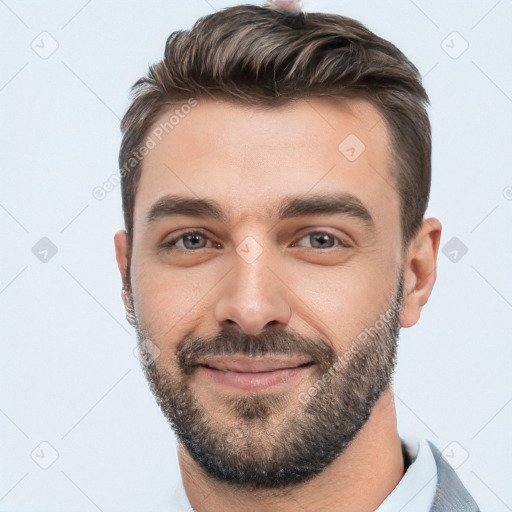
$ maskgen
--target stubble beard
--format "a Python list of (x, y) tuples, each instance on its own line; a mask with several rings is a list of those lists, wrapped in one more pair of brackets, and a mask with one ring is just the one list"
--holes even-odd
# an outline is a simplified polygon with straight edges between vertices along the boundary
[[(302, 484), (312, 479), (344, 452), (367, 421), (377, 400), (390, 384), (395, 367), (400, 326), (398, 318), (403, 296), (403, 281), (401, 277), (396, 291), (385, 312), (378, 317), (388, 319), (378, 330), (379, 319), (362, 331), (344, 354), (338, 355), (324, 340), (307, 338), (295, 333), (267, 330), (256, 336), (247, 335), (238, 330), (226, 329), (213, 336), (200, 338), (187, 335), (180, 343), (173, 362), (153, 357), (148, 341), (151, 337), (147, 328), (135, 321), (142, 367), (153, 395), (179, 441), (210, 478), (249, 489), (281, 489)], [(222, 408), (218, 406), (219, 396), (214, 396), (216, 407), (212, 409), (198, 400), (190, 385), (195, 369), (192, 363), (205, 354), (242, 354), (253, 356), (277, 353), (307, 354), (316, 361), (310, 388), (300, 394), (288, 387), (288, 393), (248, 392), (221, 397)], [(330, 374), (329, 381), (321, 378)]]

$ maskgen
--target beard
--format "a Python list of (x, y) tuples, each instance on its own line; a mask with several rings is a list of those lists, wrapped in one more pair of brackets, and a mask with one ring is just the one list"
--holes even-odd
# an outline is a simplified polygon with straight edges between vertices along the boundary
[[(238, 328), (228, 327), (210, 337), (199, 337), (187, 334), (179, 343), (173, 360), (163, 361), (163, 357), (156, 357), (150, 331), (139, 323), (133, 311), (133, 325), (136, 329), (142, 367), (154, 397), (179, 441), (209, 477), (249, 489), (280, 489), (304, 483), (312, 479), (344, 452), (368, 420), (375, 404), (385, 389), (390, 385), (396, 362), (399, 329), (399, 317), (403, 296), (403, 280), (402, 275), (387, 309), (369, 327), (363, 328), (343, 354), (337, 354), (330, 344), (321, 339), (312, 339), (293, 332), (267, 328), (257, 336), (244, 333)], [(220, 354), (225, 355), (268, 356), (284, 354), (305, 356), (315, 362), (309, 389), (298, 394), (288, 387), (286, 392), (240, 392), (235, 395), (215, 395), (216, 407), (206, 408), (190, 387), (199, 359)]]

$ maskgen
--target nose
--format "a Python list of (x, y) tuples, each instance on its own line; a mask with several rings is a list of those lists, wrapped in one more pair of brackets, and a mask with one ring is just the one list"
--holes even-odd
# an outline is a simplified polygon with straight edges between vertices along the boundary
[(260, 255), (254, 261), (248, 260), (238, 254), (234, 254), (234, 264), (232, 269), (221, 282), (220, 297), (216, 304), (215, 315), (220, 326), (237, 324), (246, 334), (257, 335), (268, 326), (282, 329), (289, 323), (291, 315), (291, 306), (287, 299), (290, 292), (283, 282), (285, 276), (280, 276), (279, 265), (269, 249), (264, 249)]

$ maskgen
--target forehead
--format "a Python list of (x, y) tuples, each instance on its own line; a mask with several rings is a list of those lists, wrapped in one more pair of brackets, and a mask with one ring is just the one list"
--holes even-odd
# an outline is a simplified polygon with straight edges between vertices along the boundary
[(365, 100), (315, 99), (297, 101), (277, 108), (258, 108), (214, 100), (200, 101), (194, 107), (180, 112), (179, 105), (161, 114), (147, 135), (155, 142), (143, 162), (143, 169), (135, 200), (135, 224), (142, 222), (159, 199), (170, 194), (212, 200), (225, 205), (224, 212), (228, 222), (265, 221), (276, 217), (284, 197), (338, 191), (360, 200), (370, 210), (396, 203), (398, 198), (389, 170), (391, 161), (390, 139), (387, 126), (377, 109)]

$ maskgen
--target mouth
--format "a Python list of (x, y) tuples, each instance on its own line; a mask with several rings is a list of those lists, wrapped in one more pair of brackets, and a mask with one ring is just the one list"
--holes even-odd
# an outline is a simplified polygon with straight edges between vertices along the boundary
[(316, 362), (297, 357), (278, 358), (274, 357), (253, 358), (246, 356), (216, 356), (200, 362), (197, 366), (199, 373), (205, 376), (213, 383), (228, 387), (251, 391), (258, 391), (269, 387), (288, 383), (300, 376), (304, 376)]

